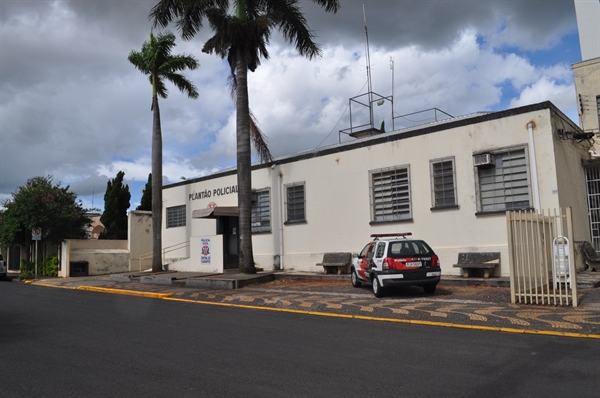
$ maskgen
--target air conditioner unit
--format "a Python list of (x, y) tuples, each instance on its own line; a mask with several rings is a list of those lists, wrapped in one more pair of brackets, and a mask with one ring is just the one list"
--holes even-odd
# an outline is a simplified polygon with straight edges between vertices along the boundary
[(482, 166), (486, 166), (493, 165), (493, 155), (489, 153), (485, 154), (474, 155), (473, 159), (474, 161), (474, 166), (478, 167)]

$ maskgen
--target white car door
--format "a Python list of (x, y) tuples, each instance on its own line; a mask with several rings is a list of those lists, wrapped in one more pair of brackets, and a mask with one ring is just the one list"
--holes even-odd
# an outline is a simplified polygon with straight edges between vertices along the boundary
[(385, 258), (385, 250), (387, 242), (378, 242), (376, 247), (374, 256), (373, 257), (373, 261), (375, 270), (380, 271), (382, 270), (383, 259)]

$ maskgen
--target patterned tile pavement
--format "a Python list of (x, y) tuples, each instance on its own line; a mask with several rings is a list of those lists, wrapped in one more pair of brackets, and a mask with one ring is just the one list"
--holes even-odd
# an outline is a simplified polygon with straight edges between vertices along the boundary
[(373, 296), (369, 287), (353, 288), (348, 280), (332, 279), (278, 279), (274, 281), (233, 290), (220, 290), (204, 288), (188, 288), (182, 282), (169, 286), (132, 282), (113, 282), (109, 276), (39, 279), (32, 284), (76, 289), (84, 287), (95, 288), (100, 291), (117, 293), (122, 292), (157, 293), (170, 299), (217, 305), (238, 306), (255, 309), (269, 309), (319, 315), (351, 317), (361, 319), (375, 319), (396, 322), (431, 324), (446, 326), (510, 331), (514, 332), (586, 336), (600, 339), (600, 288), (578, 289), (579, 306), (510, 304), (510, 287), (466, 286), (440, 283), (434, 295), (427, 295), (419, 287), (407, 287), (390, 291), (387, 297), (378, 299)]

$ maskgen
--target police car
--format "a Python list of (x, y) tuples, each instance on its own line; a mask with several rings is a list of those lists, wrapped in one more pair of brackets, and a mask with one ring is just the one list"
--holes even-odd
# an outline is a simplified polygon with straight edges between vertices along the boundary
[(409, 232), (401, 233), (379, 234), (371, 234), (373, 240), (366, 245), (358, 255), (354, 254), (351, 269), (351, 279), (353, 287), (360, 287), (363, 283), (371, 285), (375, 297), (382, 297), (389, 287), (412, 285), (422, 286), (426, 293), (433, 294), (441, 276), (441, 271), (439, 258), (427, 243), (422, 240), (408, 238), (413, 234)]

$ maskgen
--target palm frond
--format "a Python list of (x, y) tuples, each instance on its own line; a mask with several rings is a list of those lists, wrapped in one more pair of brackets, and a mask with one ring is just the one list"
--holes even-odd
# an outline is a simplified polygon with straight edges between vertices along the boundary
[(250, 111), (250, 129), (252, 142), (255, 149), (256, 150), (260, 160), (264, 163), (268, 162), (273, 161), (273, 158), (267, 143), (267, 138), (258, 126), (258, 123), (252, 111)]
[(176, 46), (175, 41), (175, 35), (168, 31), (155, 36), (151, 31), (150, 36), (150, 40), (143, 43), (141, 51), (131, 51), (128, 58), (131, 63), (138, 69), (148, 76), (151, 84), (154, 83), (157, 95), (162, 98), (168, 98), (168, 90), (163, 79), (171, 80), (178, 89), (186, 94), (191, 98), (198, 98), (198, 93), (197, 88), (188, 80), (183, 75), (176, 73), (187, 69), (192, 70), (196, 69), (199, 65), (198, 61), (191, 55), (181, 54), (172, 54), (172, 50)]
[(199, 94), (197, 89), (195, 85), (184, 76), (180, 74), (176, 73), (169, 73), (164, 75), (164, 77), (176, 86), (180, 91), (184, 93), (189, 97), (194, 99), (198, 98)]

